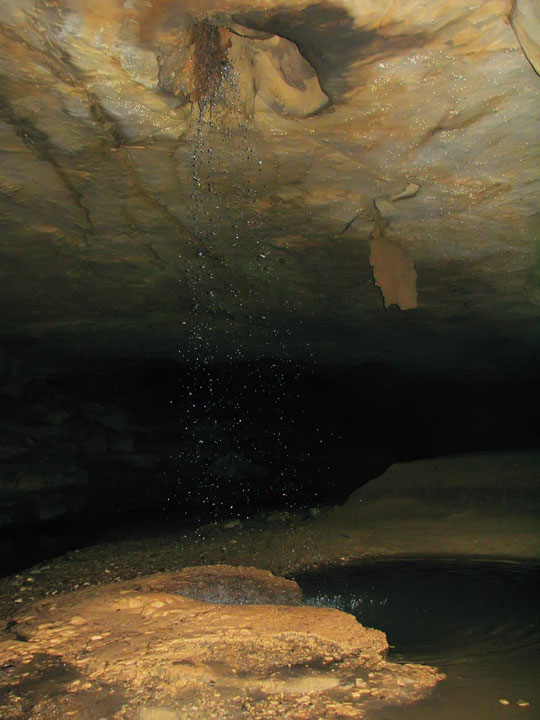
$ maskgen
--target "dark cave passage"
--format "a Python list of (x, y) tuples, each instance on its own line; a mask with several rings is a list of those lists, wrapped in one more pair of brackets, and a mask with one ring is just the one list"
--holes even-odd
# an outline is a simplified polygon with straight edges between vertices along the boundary
[(343, 503), (351, 493), (396, 463), (441, 456), (538, 448), (540, 431), (536, 407), (540, 388), (537, 382), (444, 380), (407, 377), (389, 365), (371, 363), (356, 369), (316, 368), (275, 359), (234, 364), (184, 365), (163, 360), (115, 361), (95, 359), (46, 374), (24, 373), (20, 365), (5, 366), (0, 420), (3, 432), (1, 473), (12, 480), (3, 486), (2, 534), (4, 573), (105, 536), (188, 528), (211, 522), (258, 517), (274, 512), (292, 512), (308, 517), (325, 507)]

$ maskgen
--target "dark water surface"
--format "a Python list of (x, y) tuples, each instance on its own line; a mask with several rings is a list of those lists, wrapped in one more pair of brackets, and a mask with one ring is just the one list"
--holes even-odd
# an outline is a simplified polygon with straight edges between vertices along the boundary
[(424, 702), (393, 708), (372, 716), (381, 720), (508, 720), (540, 720), (540, 564), (515, 560), (494, 561), (487, 559), (470, 560), (401, 558), (327, 569), (295, 577), (303, 590), (306, 603), (336, 607), (355, 615), (362, 624), (384, 630), (391, 648), (388, 658), (396, 661), (425, 663), (436, 666), (448, 676)]

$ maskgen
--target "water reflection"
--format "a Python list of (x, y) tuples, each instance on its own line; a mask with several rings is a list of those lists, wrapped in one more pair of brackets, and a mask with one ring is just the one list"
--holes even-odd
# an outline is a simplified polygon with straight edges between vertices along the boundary
[(495, 717), (508, 718), (540, 718), (540, 602), (540, 564), (531, 562), (445, 559), (436, 560), (404, 558), (331, 569), (297, 578), (309, 604), (330, 605), (354, 614), (364, 625), (380, 628), (387, 633), (391, 658), (407, 662), (422, 662), (435, 665), (448, 675), (432, 695), (420, 704), (385, 711), (384, 718), (388, 720), (400, 719), (433, 718), (440, 720), (491, 720)]

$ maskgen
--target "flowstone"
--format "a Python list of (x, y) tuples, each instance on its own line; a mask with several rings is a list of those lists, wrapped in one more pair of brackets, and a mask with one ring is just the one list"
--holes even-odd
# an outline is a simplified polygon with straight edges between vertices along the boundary
[[(196, 720), (249, 718), (262, 720), (274, 717), (314, 720), (320, 718), (362, 718), (367, 710), (421, 699), (443, 676), (433, 668), (419, 665), (390, 663), (384, 658), (388, 647), (384, 633), (361, 626), (352, 616), (330, 608), (264, 604), (221, 604), (198, 601), (160, 588), (187, 588), (190, 575), (200, 586), (201, 576), (219, 578), (218, 566), (137, 579), (66, 594), (38, 603), (8, 624), (0, 645), (1, 684), (0, 711), (2, 718), (44, 720), (53, 717), (88, 718), (97, 706), (112, 720)], [(230, 584), (237, 593), (243, 581), (247, 587), (247, 601), (253, 600), (253, 583), (259, 583), (259, 603), (267, 590), (273, 602), (276, 587), (288, 588), (296, 596), (295, 584), (251, 568), (224, 568), (224, 585)]]

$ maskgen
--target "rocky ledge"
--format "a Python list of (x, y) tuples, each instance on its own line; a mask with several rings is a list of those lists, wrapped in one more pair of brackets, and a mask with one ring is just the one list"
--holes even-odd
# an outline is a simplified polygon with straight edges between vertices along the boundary
[[(428, 666), (390, 663), (384, 658), (388, 647), (384, 633), (361, 626), (351, 615), (329, 608), (268, 604), (276, 600), (276, 588), (297, 603), (300, 592), (296, 584), (255, 568), (190, 568), (182, 573), (170, 573), (68, 593), (35, 605), (10, 622), (0, 640), (0, 712), (3, 718), (42, 720), (56, 716), (79, 718), (105, 716), (113, 720), (194, 720), (279, 717), (311, 720), (322, 718), (361, 718), (369, 710), (420, 699), (444, 676)], [(218, 604), (190, 598), (173, 591), (195, 589), (193, 594), (205, 596), (214, 584), (232, 588), (235, 599), (259, 604)], [(248, 590), (243, 599), (239, 590), (243, 582)]]

